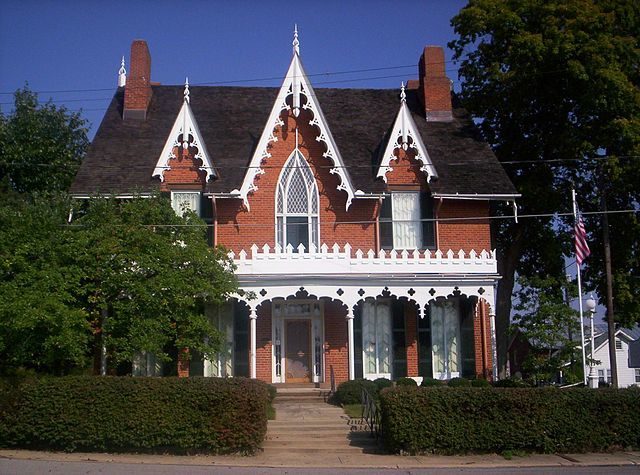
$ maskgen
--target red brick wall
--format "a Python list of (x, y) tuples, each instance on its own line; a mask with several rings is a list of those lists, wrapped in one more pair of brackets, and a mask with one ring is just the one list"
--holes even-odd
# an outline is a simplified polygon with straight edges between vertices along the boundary
[(152, 95), (152, 91), (150, 83), (151, 65), (151, 59), (147, 44), (144, 40), (134, 40), (131, 47), (130, 69), (125, 87), (124, 106), (125, 110), (146, 110)]
[(444, 252), (450, 249), (457, 252), (461, 249), (468, 253), (472, 249), (478, 252), (485, 250), (492, 250), (489, 219), (471, 220), (447, 220), (452, 218), (483, 217), (489, 217), (489, 204), (485, 201), (459, 200), (444, 200), (439, 208), (436, 200), (435, 206), (438, 211), (437, 218), (445, 220), (438, 223), (437, 230), (438, 248)]
[(324, 313), (325, 351), (325, 381), (330, 382), (330, 369), (332, 365), (333, 368), (336, 384), (349, 380), (348, 361), (348, 331), (346, 317), (346, 309), (339, 301), (331, 301), (325, 300)]
[(185, 377), (189, 377), (190, 372), (189, 357), (189, 348), (183, 348), (178, 352), (177, 373), (178, 377), (182, 378)]
[(256, 378), (271, 383), (272, 381), (272, 310), (271, 302), (269, 301), (262, 304), (257, 308), (256, 335)]
[(341, 246), (349, 242), (353, 248), (360, 248), (364, 251), (375, 248), (376, 242), (375, 220), (378, 204), (376, 200), (353, 200), (348, 214), (345, 209), (347, 193), (336, 189), (340, 181), (338, 176), (329, 173), (332, 162), (321, 155), (327, 150), (324, 144), (315, 140), (319, 129), (308, 124), (312, 117), (310, 112), (302, 110), (298, 118), (294, 118), (292, 114), (283, 112), (282, 118), (285, 124), (282, 128), (278, 127), (274, 133), (278, 140), (271, 143), (269, 151), (272, 156), (263, 162), (265, 174), (256, 176), (255, 184), (259, 189), (249, 195), (250, 212), (246, 210), (240, 200), (217, 200), (218, 218), (217, 242), (238, 253), (242, 248), (248, 252), (252, 244), (275, 246), (275, 207), (276, 187), (282, 168), (295, 148), (295, 127), (299, 126), (299, 149), (308, 161), (317, 183), (320, 197), (320, 243), (326, 243), (330, 246), (337, 242)]
[(164, 171), (164, 180), (161, 185), (161, 190), (164, 191), (183, 189), (201, 190), (204, 186), (206, 178), (206, 171), (198, 169), (202, 164), (202, 160), (194, 158), (194, 150), (190, 149), (183, 152), (182, 147), (175, 147), (173, 150), (175, 157), (169, 160), (168, 165), (170, 168)]
[(415, 305), (412, 303), (405, 303), (405, 318), (407, 365), (407, 376), (412, 377), (418, 377), (418, 345), (417, 322), (417, 314)]
[(474, 337), (475, 359), (475, 370), (477, 378), (492, 379), (492, 361), (491, 338), (491, 330), (489, 314), (489, 304), (481, 298), (476, 306), (474, 317)]
[(388, 187), (393, 188), (399, 186), (409, 186), (414, 189), (419, 189), (423, 191), (427, 191), (426, 176), (420, 169), (421, 163), (415, 159), (415, 153), (410, 150), (406, 151), (399, 149), (395, 152), (397, 159), (389, 161), (393, 171), (389, 171), (386, 175)]

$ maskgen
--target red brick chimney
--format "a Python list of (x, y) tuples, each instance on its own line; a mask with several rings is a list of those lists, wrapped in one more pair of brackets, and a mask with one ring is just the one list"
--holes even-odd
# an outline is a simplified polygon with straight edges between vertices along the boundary
[(451, 90), (451, 82), (445, 73), (445, 66), (444, 51), (442, 47), (438, 46), (426, 46), (420, 59), (419, 66), (420, 99), (425, 108), (425, 116), (427, 121), (434, 121), (445, 122), (453, 120), (452, 113)]
[(151, 70), (151, 59), (148, 47), (146, 41), (142, 40), (134, 40), (131, 45), (130, 70), (125, 87), (123, 119), (133, 119), (144, 120), (152, 94), (150, 74)]

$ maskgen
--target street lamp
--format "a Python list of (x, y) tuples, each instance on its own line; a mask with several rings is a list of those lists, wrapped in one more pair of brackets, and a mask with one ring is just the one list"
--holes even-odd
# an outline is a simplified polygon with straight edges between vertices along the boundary
[(595, 366), (594, 361), (595, 340), (594, 333), (594, 317), (597, 303), (594, 299), (592, 293), (589, 299), (587, 299), (585, 303), (590, 314), (591, 347), (591, 352), (589, 365), (590, 369), (589, 376), (589, 388), (598, 388), (598, 377)]

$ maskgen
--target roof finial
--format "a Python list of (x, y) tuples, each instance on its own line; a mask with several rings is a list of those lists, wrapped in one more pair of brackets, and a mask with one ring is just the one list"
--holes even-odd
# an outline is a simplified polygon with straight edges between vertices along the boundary
[(297, 24), (294, 24), (294, 37), (292, 45), (293, 45), (293, 50), (295, 54), (299, 54), (300, 53), (299, 49), (299, 45)]
[(118, 87), (124, 87), (126, 84), (126, 78), (125, 59), (123, 55), (121, 61), (121, 66), (118, 72)]
[(400, 96), (401, 102), (406, 102), (406, 99), (405, 86), (403, 81), (401, 84), (401, 91)]
[(190, 95), (188, 78), (187, 76), (185, 80), (184, 97), (184, 101), (188, 103), (190, 102), (190, 98), (189, 95)]

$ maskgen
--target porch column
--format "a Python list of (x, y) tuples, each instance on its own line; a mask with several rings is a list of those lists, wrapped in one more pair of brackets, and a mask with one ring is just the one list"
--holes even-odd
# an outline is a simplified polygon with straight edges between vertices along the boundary
[(255, 380), (257, 371), (256, 366), (257, 362), (256, 355), (256, 327), (257, 313), (255, 308), (251, 307), (249, 316), (250, 322), (250, 377)]
[(351, 305), (347, 305), (347, 316), (346, 316), (348, 328), (348, 356), (349, 360), (348, 364), (349, 370), (349, 380), (355, 379), (355, 363), (354, 340), (355, 342), (354, 333), (354, 319), (353, 308)]
[(490, 322), (491, 340), (492, 371), (492, 380), (497, 381), (498, 377), (497, 352), (496, 337), (495, 314), (494, 306), (491, 304), (489, 311)]

